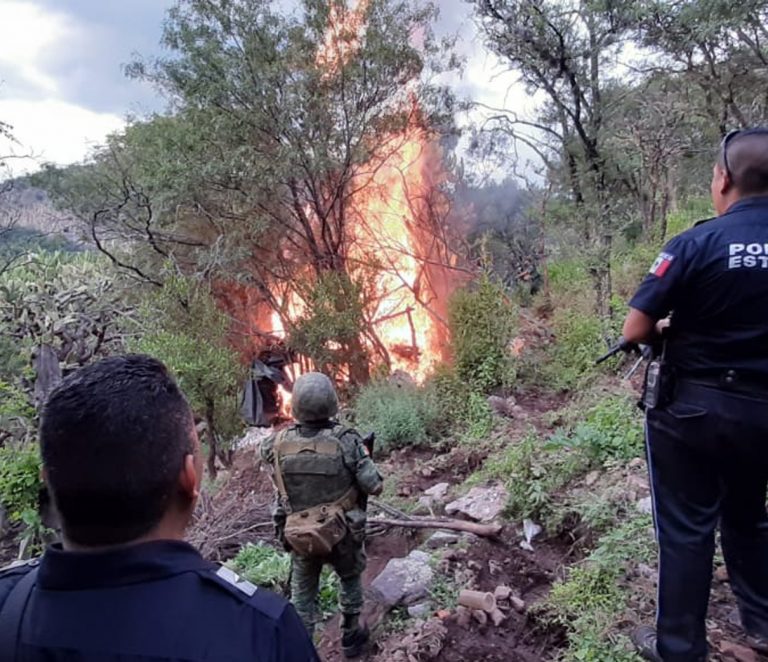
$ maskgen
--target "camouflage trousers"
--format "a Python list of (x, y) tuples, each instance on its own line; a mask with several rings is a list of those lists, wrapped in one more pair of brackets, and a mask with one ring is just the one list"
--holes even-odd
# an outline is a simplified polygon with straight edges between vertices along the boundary
[(292, 553), (291, 599), (298, 613), (311, 635), (317, 620), (319, 586), (322, 569), (325, 564), (330, 564), (340, 580), (339, 606), (343, 617), (343, 630), (354, 631), (358, 625), (358, 616), (362, 609), (364, 601), (361, 576), (366, 566), (366, 558), (364, 543), (355, 541), (349, 535), (335, 546), (330, 555), (323, 557), (302, 557)]

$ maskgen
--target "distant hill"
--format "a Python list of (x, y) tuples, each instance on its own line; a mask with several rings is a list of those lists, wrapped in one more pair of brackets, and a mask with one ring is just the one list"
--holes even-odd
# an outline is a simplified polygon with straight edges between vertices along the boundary
[(3, 234), (2, 240), (4, 244), (34, 241), (42, 247), (57, 247), (62, 250), (68, 247), (75, 250), (82, 249), (85, 245), (82, 231), (74, 217), (56, 208), (45, 190), (28, 184), (23, 177), (0, 184), (0, 228), (13, 228), (13, 232)]

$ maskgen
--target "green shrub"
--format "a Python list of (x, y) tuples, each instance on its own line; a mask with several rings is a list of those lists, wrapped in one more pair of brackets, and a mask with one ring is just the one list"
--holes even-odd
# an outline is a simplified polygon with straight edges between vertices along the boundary
[(597, 316), (570, 309), (558, 309), (554, 314), (552, 321), (555, 341), (550, 350), (547, 362), (543, 369), (548, 383), (554, 388), (561, 390), (569, 390), (581, 387), (597, 374), (594, 362), (606, 350), (603, 325)]
[(363, 433), (375, 431), (377, 439), (377, 448), (385, 451), (401, 447), (425, 444), (437, 434), (441, 420), (441, 414), (434, 388), (411, 385), (401, 385), (385, 382), (374, 382), (361, 389), (354, 406), (357, 424)]
[(532, 432), (521, 440), (510, 445), (502, 451), (487, 460), (482, 471), (474, 477), (474, 481), (493, 479), (500, 480), (505, 484), (510, 496), (507, 509), (510, 516), (517, 519), (530, 518), (543, 522), (551, 515), (555, 493), (588, 467), (586, 459), (581, 455), (562, 448), (554, 448), (541, 440)]
[[(209, 423), (208, 440), (226, 464), (229, 444), (241, 432), (242, 424), (237, 411), (239, 390), (243, 371), (236, 353), (230, 345), (228, 318), (218, 310), (212, 293), (208, 284), (179, 276), (170, 276), (162, 289), (147, 298), (140, 310), (136, 324), (136, 337), (130, 341), (129, 348), (134, 351), (151, 355), (163, 362), (173, 373), (195, 412)], [(213, 468), (213, 459), (209, 457), (209, 467)]]
[(643, 455), (643, 434), (640, 413), (630, 397), (606, 397), (586, 412), (584, 420), (578, 423), (571, 429), (562, 429), (555, 433), (549, 443), (553, 446), (567, 447), (586, 455), (593, 464), (604, 464), (611, 461), (625, 461)]
[(564, 259), (548, 261), (547, 267), (549, 284), (550, 289), (553, 294), (563, 294), (579, 290), (588, 289), (591, 285), (588, 275), (585, 261), (574, 259)]
[(288, 553), (280, 551), (273, 547), (263, 544), (249, 544), (244, 545), (228, 565), (245, 579), (254, 584), (281, 593), (286, 593), (290, 574), (291, 561)]
[(11, 440), (18, 442), (23, 442), (28, 440), (33, 436), (35, 413), (34, 407), (30, 404), (27, 395), (19, 388), (0, 379), (0, 439)]
[(457, 378), (470, 385), (473, 391), (485, 393), (498, 386), (511, 386), (515, 380), (514, 359), (508, 347), (516, 334), (517, 320), (517, 310), (507, 296), (502, 286), (484, 274), (472, 287), (461, 289), (454, 293), (449, 305), (449, 324), (451, 335), (451, 346)]
[(32, 524), (36, 522), (38, 497), (42, 484), (40, 476), (41, 463), (38, 445), (31, 443), (0, 447), (0, 502), (6, 511), (11, 521)]
[(711, 199), (705, 196), (701, 196), (687, 199), (681, 203), (677, 209), (669, 214), (667, 220), (667, 232), (666, 241), (693, 226), (698, 221), (714, 216)]
[(547, 599), (540, 608), (546, 618), (557, 623), (566, 629), (568, 636), (568, 647), (560, 659), (565, 660), (583, 660), (589, 662), (633, 662), (639, 659), (632, 650), (628, 638), (619, 632), (616, 626), (626, 608), (632, 588), (625, 583), (627, 568), (630, 563), (650, 562), (653, 555), (653, 537), (648, 531), (651, 523), (650, 517), (637, 515), (620, 523), (599, 539), (595, 549), (585, 561), (569, 569), (566, 579), (555, 583)]
[(301, 299), (306, 304), (299, 318), (291, 320), (288, 330), (290, 347), (312, 359), (316, 366), (325, 366), (324, 371), (336, 372), (346, 365), (368, 364), (368, 355), (360, 339), (361, 331), (365, 326), (363, 284), (352, 279), (348, 274), (331, 272), (305, 282), (294, 281)]
[(428, 382), (435, 390), (443, 423), (449, 426), (456, 432), (469, 440), (483, 439), (489, 435), (492, 429), (493, 421), (493, 415), (485, 393), (477, 391), (471, 384), (459, 378), (453, 366), (443, 365), (437, 369)]
[(617, 305), (623, 308), (642, 282), (660, 251), (662, 246), (657, 243), (642, 243), (626, 248), (613, 257), (613, 267), (612, 274), (615, 296), (613, 304), (614, 312), (618, 313), (620, 309)]

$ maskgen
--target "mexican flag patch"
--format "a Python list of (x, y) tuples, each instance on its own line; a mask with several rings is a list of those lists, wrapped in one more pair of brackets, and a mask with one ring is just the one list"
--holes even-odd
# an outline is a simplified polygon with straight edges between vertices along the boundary
[(661, 252), (650, 269), (649, 273), (658, 277), (663, 277), (669, 268), (675, 257), (669, 253)]

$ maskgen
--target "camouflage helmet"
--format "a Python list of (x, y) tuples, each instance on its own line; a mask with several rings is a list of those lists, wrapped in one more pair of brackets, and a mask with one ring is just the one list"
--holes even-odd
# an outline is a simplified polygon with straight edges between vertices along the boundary
[(338, 412), (338, 399), (332, 382), (326, 375), (316, 372), (311, 372), (300, 376), (296, 381), (293, 389), (291, 405), (293, 418), (301, 423), (308, 423), (326, 420), (332, 418)]

